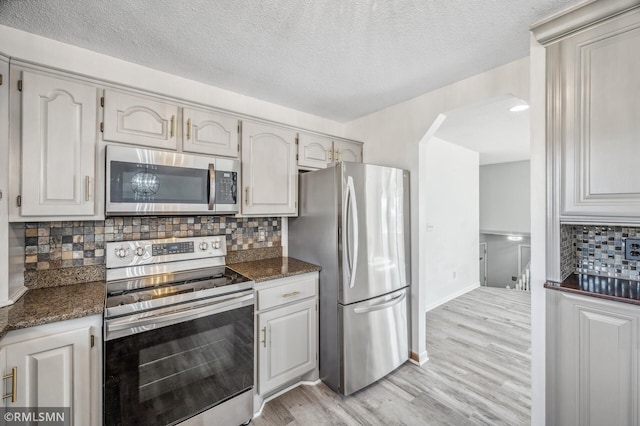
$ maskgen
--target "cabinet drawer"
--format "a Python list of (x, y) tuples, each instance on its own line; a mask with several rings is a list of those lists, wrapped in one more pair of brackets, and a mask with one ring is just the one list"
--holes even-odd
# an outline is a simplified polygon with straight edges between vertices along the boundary
[(310, 297), (315, 297), (315, 279), (311, 277), (290, 283), (284, 284), (274, 287), (258, 290), (257, 293), (258, 310), (262, 310), (267, 309)]

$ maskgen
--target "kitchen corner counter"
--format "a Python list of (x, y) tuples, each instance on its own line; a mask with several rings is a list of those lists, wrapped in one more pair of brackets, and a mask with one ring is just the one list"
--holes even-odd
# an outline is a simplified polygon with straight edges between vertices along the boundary
[(581, 274), (572, 274), (561, 283), (553, 282), (550, 281), (545, 283), (544, 287), (550, 289), (562, 291), (631, 304), (640, 305), (640, 282), (630, 280)]
[(274, 279), (282, 278), (307, 273), (320, 271), (322, 267), (288, 257), (275, 257), (265, 259), (231, 264), (227, 264), (228, 267), (243, 275), (253, 280), (257, 283)]
[(55, 287), (32, 289), (28, 290), (25, 294), (12, 305), (0, 309), (0, 338), (4, 337), (9, 331), (93, 315), (102, 313), (104, 309), (105, 285), (103, 281), (89, 283), (66, 285)]

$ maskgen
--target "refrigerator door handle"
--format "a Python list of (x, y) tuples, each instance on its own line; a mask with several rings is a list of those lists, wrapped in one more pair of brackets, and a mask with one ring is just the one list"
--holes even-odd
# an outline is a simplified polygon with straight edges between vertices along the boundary
[[(357, 201), (355, 197), (355, 190), (352, 176), (348, 176), (347, 181), (347, 201), (346, 230), (345, 235), (347, 251), (347, 258), (349, 269), (349, 288), (353, 288), (355, 284), (355, 279), (357, 267), (358, 251), (358, 242), (359, 238), (358, 233), (359, 228), (358, 221)], [(353, 231), (349, 226), (349, 216), (353, 217)], [(353, 239), (354, 243), (353, 248), (351, 247), (349, 235), (353, 232)]]
[(355, 308), (354, 311), (357, 314), (363, 314), (368, 313), (379, 310), (385, 309), (400, 303), (406, 298), (406, 291), (401, 294), (402, 295), (397, 296), (390, 300), (379, 304), (367, 307), (359, 308)]

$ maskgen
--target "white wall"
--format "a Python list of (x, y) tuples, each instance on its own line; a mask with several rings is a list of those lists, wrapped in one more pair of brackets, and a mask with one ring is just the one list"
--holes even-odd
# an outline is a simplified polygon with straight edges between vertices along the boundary
[(530, 161), (525, 161), (512, 162), (480, 166), (480, 231), (486, 233), (518, 233), (529, 234), (531, 226), (530, 195)]
[(420, 193), (430, 201), (421, 217), (430, 229), (424, 242), (425, 257), (420, 260), (425, 263), (425, 279), (424, 298), (427, 311), (467, 291), (479, 286), (479, 264), (477, 260), (479, 256), (479, 188), (478, 179), (479, 157), (478, 153), (435, 137), (429, 139), (424, 150), (426, 173), (420, 175)]
[(529, 100), (529, 58), (524, 58), (455, 83), (353, 121), (346, 124), (345, 136), (365, 141), (364, 161), (403, 168), (409, 170), (411, 175), (411, 217), (412, 234), (419, 237), (412, 239), (412, 296), (411, 347), (413, 353), (419, 355), (421, 361), (426, 360), (425, 298), (423, 297), (425, 286), (425, 276), (419, 277), (419, 259), (424, 262), (429, 261), (421, 251), (418, 242), (427, 238), (424, 222), (417, 219), (424, 213), (419, 210), (419, 205), (427, 206), (428, 201), (419, 199), (419, 174), (424, 172), (420, 163), (419, 147), (424, 136), (441, 113), (473, 104), (493, 97), (510, 94), (524, 100)]
[(278, 122), (302, 128), (343, 137), (344, 124), (340, 123), (212, 86), (192, 80), (156, 70), (112, 57), (5, 26), (0, 25), (0, 52), (10, 57), (88, 76), (172, 97)]

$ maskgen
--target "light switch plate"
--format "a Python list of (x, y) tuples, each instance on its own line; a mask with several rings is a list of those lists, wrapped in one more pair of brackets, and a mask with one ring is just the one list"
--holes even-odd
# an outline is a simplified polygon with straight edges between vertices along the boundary
[(625, 260), (633, 260), (640, 261), (640, 239), (635, 239), (627, 238), (625, 241)]

